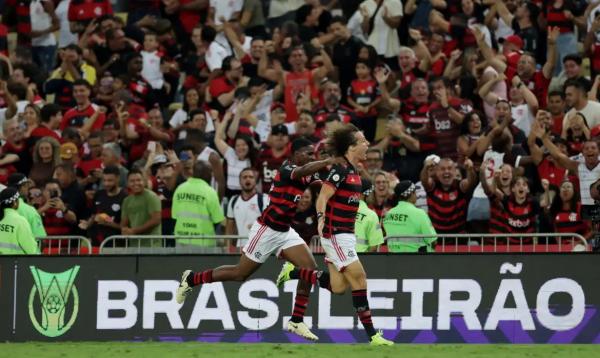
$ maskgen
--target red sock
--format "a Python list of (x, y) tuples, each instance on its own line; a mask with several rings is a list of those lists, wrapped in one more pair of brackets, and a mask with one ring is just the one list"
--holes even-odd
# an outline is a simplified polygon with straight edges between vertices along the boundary
[(304, 281), (308, 282), (314, 285), (317, 281), (317, 271), (310, 269), (300, 268), (299, 271), (299, 278)]
[(295, 298), (295, 302), (293, 311), (291, 321), (296, 323), (303, 322), (304, 315), (306, 310), (309, 299), (309, 297), (305, 295), (301, 294), (297, 294)]
[(205, 270), (207, 271), (191, 273), (188, 277), (188, 284), (193, 287), (199, 285), (213, 282), (212, 274), (212, 270)]

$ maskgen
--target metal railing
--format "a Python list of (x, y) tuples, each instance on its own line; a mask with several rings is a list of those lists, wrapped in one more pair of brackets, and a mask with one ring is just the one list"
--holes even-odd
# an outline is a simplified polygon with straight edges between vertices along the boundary
[(117, 235), (106, 238), (101, 244), (99, 250), (99, 254), (216, 254), (241, 253), (241, 248), (229, 244), (234, 240), (247, 240), (247, 236), (225, 235), (177, 236), (172, 235)]
[(47, 255), (91, 255), (93, 250), (91, 242), (88, 238), (81, 236), (75, 236), (66, 235), (62, 236), (55, 236), (37, 237), (38, 247), (41, 253)]
[[(454, 252), (471, 252), (475, 253), (496, 252), (559, 252), (590, 251), (590, 247), (586, 239), (581, 235), (574, 233), (534, 233), (530, 234), (448, 234), (401, 236), (389, 236), (385, 238), (386, 244), (392, 240), (401, 242), (404, 240), (414, 244), (416, 240), (434, 237), (436, 237), (436, 251), (449, 253)], [(427, 246), (424, 242), (422, 246)]]
[[(46, 255), (89, 255), (93, 253), (106, 254), (240, 254), (242, 245), (232, 245), (233, 240), (247, 240), (247, 237), (230, 235), (196, 236), (185, 237), (177, 236), (128, 236), (122, 235), (107, 237), (98, 248), (93, 248), (90, 240), (82, 236), (70, 236), (52, 236), (36, 238), (41, 252)], [(475, 253), (498, 252), (559, 252), (590, 251), (591, 247), (583, 236), (573, 233), (538, 233), (517, 235), (511, 234), (436, 234), (436, 252), (449, 253), (458, 252)], [(416, 240), (432, 237), (431, 235), (415, 235), (398, 237), (386, 236), (386, 244), (393, 240), (402, 241), (406, 240), (412, 243)], [(308, 245), (313, 253), (323, 253), (318, 237), (314, 236)], [(380, 248), (379, 252), (390, 251)]]

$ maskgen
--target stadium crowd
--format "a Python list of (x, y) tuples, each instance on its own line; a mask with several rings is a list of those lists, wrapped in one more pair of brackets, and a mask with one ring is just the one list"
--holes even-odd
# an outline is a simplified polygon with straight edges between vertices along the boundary
[[(0, 184), (18, 189), (23, 207), (32, 206), (40, 216), (41, 225), (31, 224), (34, 235), (85, 235), (97, 246), (110, 235), (245, 235), (270, 200), (267, 194), (280, 166), (289, 158), (293, 139), (303, 137), (314, 143), (317, 160), (328, 155), (325, 133), (336, 123), (352, 123), (362, 130), (371, 145), (360, 169), (361, 177), (374, 184), (364, 201), (381, 222), (397, 204), (396, 185), (406, 179), (416, 184), (415, 205), (426, 211), (437, 233), (498, 233), (575, 232), (589, 239), (594, 235), (600, 173), (599, 149), (600, 119), (600, 2), (591, 0), (321, 0), (132, 0), (110, 4), (110, 0), (0, 0), (3, 11), (0, 27)], [(306, 241), (318, 233), (313, 186), (301, 196), (293, 226)], [(204, 201), (208, 209), (200, 213), (189, 208), (189, 201)]]

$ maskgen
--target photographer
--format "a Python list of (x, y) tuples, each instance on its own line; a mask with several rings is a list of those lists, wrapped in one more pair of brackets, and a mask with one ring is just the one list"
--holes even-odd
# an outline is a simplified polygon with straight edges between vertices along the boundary
[(44, 201), (38, 212), (42, 217), (45, 230), (49, 236), (60, 235), (69, 235), (77, 218), (75, 212), (68, 207), (61, 198), (63, 193), (57, 180), (52, 180), (45, 184), (45, 188), (43, 194)]

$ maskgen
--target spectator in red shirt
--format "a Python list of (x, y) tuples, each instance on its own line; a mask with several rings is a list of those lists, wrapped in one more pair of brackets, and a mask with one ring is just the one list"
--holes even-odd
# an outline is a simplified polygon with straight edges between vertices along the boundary
[(92, 92), (92, 87), (85, 79), (78, 79), (73, 84), (73, 96), (76, 102), (76, 107), (72, 108), (65, 113), (60, 124), (60, 130), (63, 130), (68, 127), (74, 127), (80, 129), (81, 133), (88, 134), (93, 130), (100, 130), (103, 126), (105, 119), (105, 114), (106, 110), (101, 107), (97, 106), (90, 101), (90, 97)]
[(562, 133), (562, 129), (566, 106), (565, 97), (564, 93), (561, 91), (553, 91), (548, 94), (547, 105), (547, 111), (551, 114), (552, 118), (552, 125), (551, 130), (553, 135), (560, 136)]
[(331, 81), (328, 81), (322, 85), (322, 91), (324, 103), (323, 106), (317, 107), (314, 113), (314, 117), (317, 124), (317, 136), (324, 136), (322, 132), (323, 132), (327, 119), (330, 114), (337, 114), (342, 122), (345, 123), (351, 122), (354, 118), (355, 114), (350, 108), (341, 104), (341, 90), (339, 84)]
[(214, 109), (218, 110), (220, 114), (223, 114), (228, 107), (233, 103), (236, 89), (243, 77), (243, 68), (241, 62), (232, 56), (228, 56), (223, 60), (221, 68), (223, 72), (223, 75), (216, 78), (211, 81), (209, 87), (209, 93), (212, 100), (210, 101), (209, 106)]
[(354, 108), (356, 116), (355, 125), (362, 130), (365, 137), (369, 142), (373, 142), (375, 138), (375, 134), (377, 125), (377, 107), (381, 100), (378, 83), (374, 79), (372, 75), (372, 65), (368, 61), (360, 60), (356, 64), (355, 70), (357, 78), (351, 82), (348, 92), (347, 103)]
[(68, 10), (68, 19), (70, 23), (70, 28), (73, 33), (80, 33), (84, 31), (86, 27), (93, 19), (98, 18), (104, 15), (113, 13), (110, 0), (71, 0)]
[(61, 138), (57, 131), (58, 131), (62, 118), (62, 110), (60, 106), (54, 103), (50, 103), (43, 106), (40, 112), (41, 121), (40, 125), (31, 132), (28, 143), (29, 147), (33, 147), (38, 140), (44, 137), (51, 137), (60, 142)]
[(102, 167), (103, 167), (101, 158), (103, 146), (103, 139), (102, 132), (93, 132), (85, 143), (89, 154), (82, 159), (77, 165), (77, 174), (79, 182), (82, 187), (88, 187), (88, 185), (99, 185), (102, 177)]

